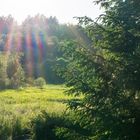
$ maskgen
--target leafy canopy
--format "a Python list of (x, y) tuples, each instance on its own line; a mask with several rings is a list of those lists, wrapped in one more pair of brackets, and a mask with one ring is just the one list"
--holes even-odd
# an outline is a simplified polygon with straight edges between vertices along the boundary
[(76, 42), (64, 42), (62, 45), (62, 51), (64, 52), (64, 56), (62, 60), (64, 64), (63, 65), (60, 70), (61, 75), (65, 78), (67, 86), (70, 87), (69, 92), (75, 94), (75, 95), (84, 94), (84, 99), (80, 102), (75, 101), (71, 102), (69, 106), (77, 112), (75, 113), (79, 116), (77, 120), (84, 128), (88, 128), (91, 132), (91, 137), (95, 139), (120, 140), (134, 140), (140, 139), (140, 85), (139, 87), (140, 79), (140, 11), (140, 3), (136, 0), (96, 0), (95, 3), (101, 5), (105, 12), (98, 18), (96, 22), (86, 17), (78, 18), (80, 23), (88, 34), (92, 41), (92, 45), (86, 46)]

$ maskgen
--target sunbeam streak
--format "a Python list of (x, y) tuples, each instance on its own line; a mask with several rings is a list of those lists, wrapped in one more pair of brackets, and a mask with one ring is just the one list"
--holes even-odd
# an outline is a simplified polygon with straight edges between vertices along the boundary
[(26, 64), (27, 70), (29, 74), (30, 77), (34, 76), (33, 75), (33, 54), (32, 41), (31, 43), (32, 39), (32, 38), (30, 30), (29, 30), (27, 31), (26, 32), (26, 44), (27, 46), (26, 51), (27, 49), (26, 54), (27, 52), (26, 57)]

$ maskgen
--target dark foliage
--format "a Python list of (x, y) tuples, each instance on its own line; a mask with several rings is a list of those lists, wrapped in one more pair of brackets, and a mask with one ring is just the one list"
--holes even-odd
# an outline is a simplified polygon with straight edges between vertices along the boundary
[[(101, 15), (98, 20), (99, 22), (95, 22), (87, 17), (79, 18), (79, 22), (85, 29), (93, 41), (93, 44), (88, 46), (81, 45), (80, 43), (74, 42), (66, 42), (62, 44), (62, 50), (64, 53), (64, 57), (60, 60), (65, 64), (59, 70), (63, 78), (65, 78), (67, 86), (70, 87), (69, 93), (77, 95), (82, 94), (85, 96), (81, 102), (71, 102), (69, 107), (75, 111), (78, 116), (81, 116), (82, 120), (82, 127), (88, 127), (92, 133), (94, 139), (121, 140), (136, 140), (140, 139), (140, 94), (139, 96), (140, 90), (140, 44), (140, 3), (136, 0), (99, 0), (94, 3), (101, 4), (105, 9), (105, 14)], [(84, 122), (87, 120), (86, 125)]]

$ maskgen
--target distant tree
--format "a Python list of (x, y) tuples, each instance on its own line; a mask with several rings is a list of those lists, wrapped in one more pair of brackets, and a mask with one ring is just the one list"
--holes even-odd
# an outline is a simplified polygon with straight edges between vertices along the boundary
[(12, 16), (10, 15), (6, 17), (3, 17), (5, 16), (0, 17), (0, 27), (1, 25), (0, 32), (2, 34), (8, 34), (10, 32), (13, 25), (17, 23), (16, 22)]
[(41, 88), (45, 88), (44, 87), (46, 84), (46, 82), (44, 78), (40, 77), (38, 78), (34, 81), (34, 85), (37, 87)]
[(0, 53), (0, 89), (4, 89), (7, 88), (7, 87), (9, 83), (9, 81), (8, 76), (6, 71), (7, 69), (7, 61), (6, 56), (2, 53)]
[(13, 88), (18, 88), (22, 86), (23, 86), (23, 84), (25, 80), (25, 74), (23, 69), (21, 65), (20, 58), (21, 58), (21, 54), (17, 53), (14, 53), (10, 55), (8, 60), (7, 73), (8, 77), (10, 81), (10, 87)]
[[(59, 52), (60, 44), (63, 40), (78, 40), (85, 44), (88, 42), (87, 35), (83, 33), (85, 32), (80, 27), (75, 25), (59, 24), (58, 20), (54, 17), (50, 17), (48, 18), (43, 15), (41, 15), (37, 14), (39, 15), (37, 15), (33, 17), (28, 16), (23, 23), (21, 27), (23, 35), (22, 36), (22, 48), (24, 55), (23, 59), (24, 69), (26, 77), (31, 77), (36, 78), (41, 76), (41, 77), (45, 78), (48, 82), (49, 83), (53, 83), (53, 84), (57, 83), (61, 83), (63, 82), (62, 78), (61, 78), (56, 74), (55, 69), (57, 58), (61, 56), (61, 53)], [(32, 73), (30, 73), (29, 67), (27, 66), (32, 65)]]

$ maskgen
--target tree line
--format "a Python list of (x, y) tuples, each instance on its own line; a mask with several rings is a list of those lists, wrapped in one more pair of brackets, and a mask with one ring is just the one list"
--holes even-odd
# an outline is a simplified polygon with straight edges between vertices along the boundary
[[(56, 84), (64, 82), (64, 80), (58, 76), (54, 70), (56, 65), (58, 61), (56, 60), (63, 54), (59, 50), (61, 42), (65, 40), (76, 40), (86, 45), (90, 40), (87, 36), (84, 31), (80, 26), (67, 24), (60, 24), (56, 18), (57, 17), (50, 17), (48, 18), (43, 15), (38, 15), (33, 17), (29, 16), (25, 19), (21, 25), (18, 25), (14, 18), (12, 16), (4, 17), (0, 17), (0, 55), (1, 59), (0, 74), (0, 78), (1, 88), (7, 87), (18, 87), (24, 83), (29, 83), (31, 84), (33, 80), (39, 77), (43, 77), (47, 82), (47, 83), (51, 83)], [(15, 83), (17, 85), (11, 85)]]

